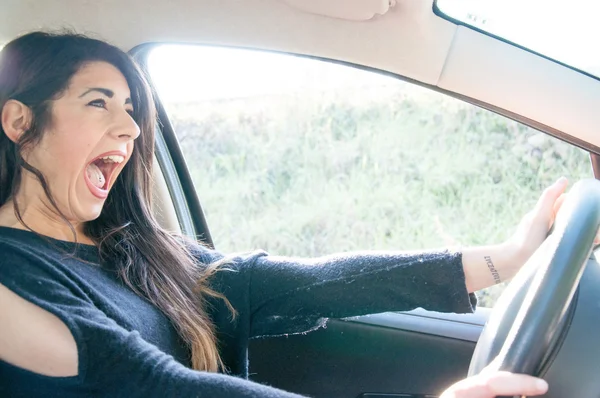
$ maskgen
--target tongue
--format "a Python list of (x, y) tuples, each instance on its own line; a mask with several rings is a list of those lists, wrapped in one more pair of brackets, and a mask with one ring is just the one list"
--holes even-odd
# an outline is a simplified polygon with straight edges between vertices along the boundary
[(93, 185), (99, 188), (103, 187), (105, 183), (105, 179), (103, 174), (100, 169), (96, 165), (92, 163), (86, 168), (87, 175), (89, 179)]

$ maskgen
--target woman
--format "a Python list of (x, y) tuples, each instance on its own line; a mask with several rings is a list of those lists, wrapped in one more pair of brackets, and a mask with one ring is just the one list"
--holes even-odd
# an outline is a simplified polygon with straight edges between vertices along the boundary
[[(244, 380), (247, 376), (247, 344), (250, 337), (309, 331), (323, 325), (327, 317), (340, 317), (419, 307), (446, 312), (472, 312), (475, 301), (472, 292), (512, 277), (546, 237), (567, 182), (563, 178), (544, 192), (534, 210), (522, 221), (516, 234), (502, 245), (464, 249), (462, 253), (449, 251), (416, 253), (386, 252), (348, 253), (316, 259), (295, 259), (270, 256), (260, 251), (243, 256), (225, 256), (160, 228), (152, 213), (152, 165), (155, 111), (152, 96), (144, 76), (127, 54), (106, 43), (73, 34), (49, 34), (36, 31), (13, 40), (0, 52), (0, 254), (0, 396), (111, 396), (291, 397), (295, 395)], [(492, 372), (455, 385), (445, 393), (447, 397), (489, 397), (496, 395), (495, 386), (514, 388), (505, 394), (530, 393), (536, 379), (526, 376)]]

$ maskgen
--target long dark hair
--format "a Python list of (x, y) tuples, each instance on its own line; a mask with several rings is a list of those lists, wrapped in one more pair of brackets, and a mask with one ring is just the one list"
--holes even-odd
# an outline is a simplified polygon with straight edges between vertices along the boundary
[[(234, 310), (223, 296), (209, 288), (207, 280), (222, 264), (199, 264), (190, 251), (191, 241), (162, 229), (152, 213), (152, 168), (154, 152), (154, 133), (156, 113), (152, 93), (144, 75), (129, 55), (108, 43), (71, 32), (32, 32), (14, 39), (0, 51), (0, 111), (8, 100), (16, 100), (30, 108), (32, 115), (31, 126), (16, 143), (10, 141), (0, 125), (0, 207), (18, 195), (23, 168), (36, 176), (50, 202), (77, 238), (75, 229), (57, 207), (43, 174), (23, 160), (22, 151), (40, 142), (46, 126), (52, 121), (52, 101), (58, 98), (67, 89), (72, 77), (87, 63), (98, 61), (110, 63), (123, 74), (129, 86), (134, 110), (133, 117), (141, 131), (130, 159), (113, 186), (98, 219), (84, 223), (84, 234), (92, 239), (97, 246), (103, 264), (111, 264), (125, 283), (139, 295), (149, 300), (168, 316), (191, 349), (193, 369), (215, 371), (223, 367), (217, 348), (214, 327), (205, 310), (206, 298), (210, 296), (224, 299), (234, 315)], [(23, 221), (17, 201), (13, 200), (16, 217), (28, 228)]]

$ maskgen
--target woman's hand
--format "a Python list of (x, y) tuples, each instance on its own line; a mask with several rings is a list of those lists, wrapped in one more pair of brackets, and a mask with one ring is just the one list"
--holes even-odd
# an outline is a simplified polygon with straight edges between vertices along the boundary
[(460, 381), (443, 392), (440, 398), (494, 398), (497, 396), (512, 396), (516, 395), (521, 396), (536, 396), (544, 394), (548, 389), (548, 385), (544, 380), (528, 375), (518, 374), (502, 371), (486, 371), (485, 369), (479, 374)]
[(512, 278), (544, 241), (565, 198), (565, 192), (568, 182), (566, 178), (562, 177), (544, 190), (532, 211), (525, 215), (519, 224), (515, 233), (509, 240), (500, 245), (470, 248), (464, 249), (462, 257), (467, 289), (472, 292), (506, 281)]
[(568, 183), (566, 177), (562, 177), (552, 185), (545, 189), (535, 206), (530, 212), (525, 215), (519, 224), (515, 233), (506, 243), (507, 246), (512, 246), (512, 250), (517, 253), (520, 258), (521, 265), (526, 262), (545, 240), (549, 231), (555, 220), (557, 214), (566, 196), (565, 193)]

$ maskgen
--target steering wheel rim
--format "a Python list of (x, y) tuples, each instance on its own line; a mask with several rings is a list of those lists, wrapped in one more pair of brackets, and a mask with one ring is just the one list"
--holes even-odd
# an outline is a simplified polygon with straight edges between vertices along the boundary
[(469, 371), (469, 376), (477, 374), (494, 360), (491, 366), (494, 369), (540, 376), (541, 367), (549, 352), (558, 345), (560, 337), (568, 326), (569, 309), (591, 252), (595, 236), (600, 226), (600, 180), (581, 180), (574, 185), (562, 206), (555, 222), (554, 231), (513, 279), (498, 301), (481, 335), (473, 355)]

